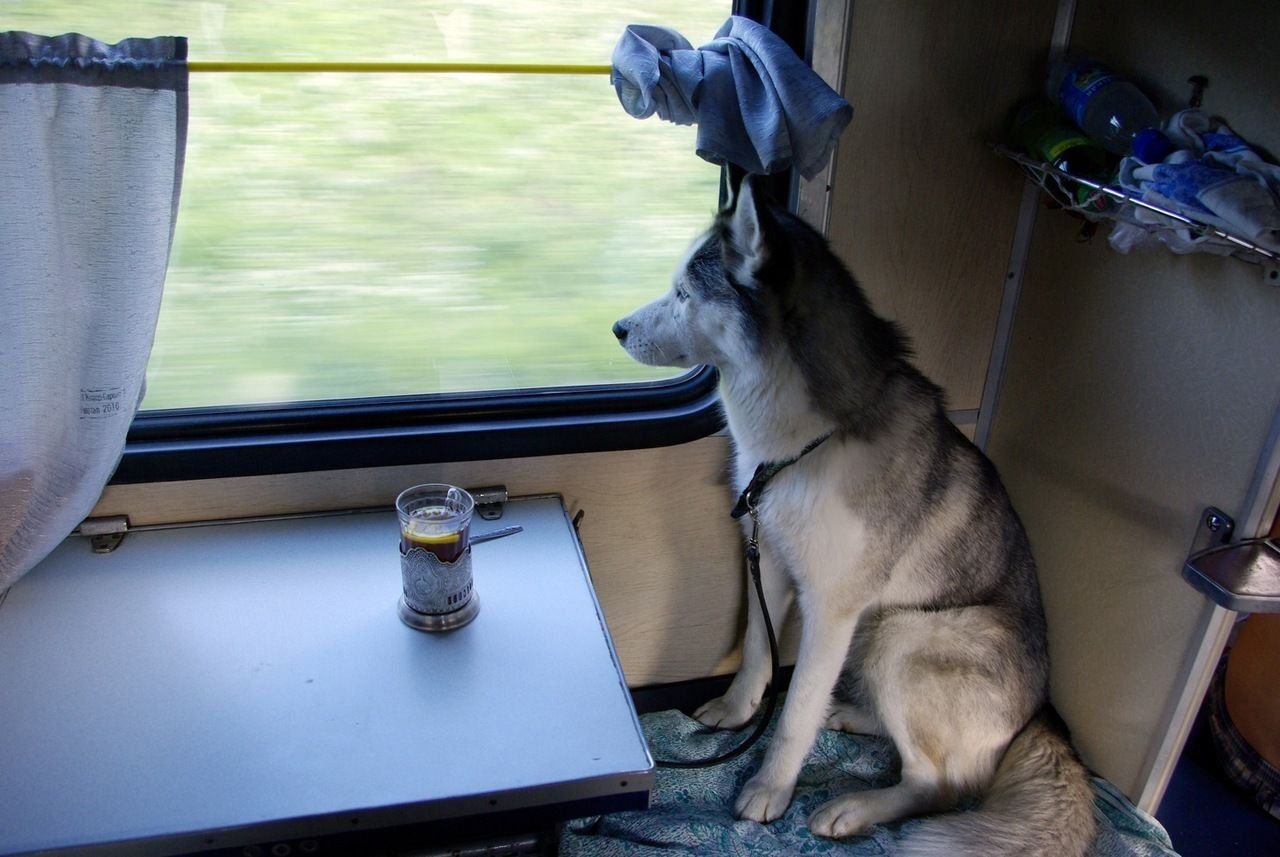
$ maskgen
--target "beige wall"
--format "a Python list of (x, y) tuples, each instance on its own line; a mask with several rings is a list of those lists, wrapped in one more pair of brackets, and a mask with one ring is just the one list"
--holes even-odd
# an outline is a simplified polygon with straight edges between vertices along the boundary
[[(991, 450), (1029, 531), (1039, 563), (1050, 627), (1054, 699), (1073, 730), (1085, 760), (1135, 798), (1154, 806), (1162, 787), (1160, 768), (1178, 748), (1165, 742), (1167, 728), (1209, 618), (1205, 600), (1179, 578), (1201, 508), (1212, 503), (1239, 517), (1280, 395), (1280, 290), (1262, 283), (1260, 268), (1229, 259), (1175, 257), (1161, 248), (1122, 256), (1110, 250), (1102, 236), (1087, 246), (1076, 242), (1077, 221), (1043, 211), (1037, 221)], [(1202, 72), (1212, 79), (1205, 106), (1223, 113), (1243, 132), (1280, 147), (1280, 118), (1275, 109), (1280, 63), (1264, 41), (1280, 29), (1280, 4), (1221, 2), (1208, 15), (1203, 4), (1083, 0), (1078, 6), (1072, 44), (1124, 67), (1171, 108), (1187, 96), (1187, 77)]]
[(842, 139), (837, 160), (829, 233), (832, 243), (883, 313), (901, 322), (915, 342), (921, 368), (946, 389), (952, 408), (973, 410), (980, 403), (1023, 184), (1020, 173), (990, 151), (988, 143), (999, 140), (1013, 102), (1036, 87), (1035, 69), (1046, 54), (1054, 22), (1055, 4), (1017, 0), (958, 3), (951, 0), (855, 0), (844, 90), (856, 113)]

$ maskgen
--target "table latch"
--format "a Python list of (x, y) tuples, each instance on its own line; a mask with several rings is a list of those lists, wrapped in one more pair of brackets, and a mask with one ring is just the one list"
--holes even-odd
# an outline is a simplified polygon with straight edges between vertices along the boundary
[(503, 485), (497, 485), (468, 490), (474, 499), (476, 512), (483, 520), (497, 520), (502, 517), (505, 503), (509, 500), (508, 489)]
[(90, 538), (91, 549), (96, 553), (105, 554), (114, 551), (123, 541), (129, 530), (129, 520), (126, 514), (85, 519), (71, 534)]

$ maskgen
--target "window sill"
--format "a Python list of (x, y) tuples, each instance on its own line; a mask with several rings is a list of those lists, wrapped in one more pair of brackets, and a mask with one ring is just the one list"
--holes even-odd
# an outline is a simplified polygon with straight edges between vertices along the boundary
[(723, 426), (714, 371), (705, 367), (671, 381), (622, 386), (335, 402), (296, 406), (142, 413), (134, 422), (113, 485), (234, 477), (607, 451), (675, 445), (713, 434)]

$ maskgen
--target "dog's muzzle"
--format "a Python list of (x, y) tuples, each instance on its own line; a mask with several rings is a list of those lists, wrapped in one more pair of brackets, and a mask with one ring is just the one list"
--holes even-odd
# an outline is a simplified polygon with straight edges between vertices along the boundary
[(616, 321), (612, 327), (612, 331), (619, 342), (620, 343), (625, 343), (628, 335), (628, 328), (624, 325), (622, 321)]

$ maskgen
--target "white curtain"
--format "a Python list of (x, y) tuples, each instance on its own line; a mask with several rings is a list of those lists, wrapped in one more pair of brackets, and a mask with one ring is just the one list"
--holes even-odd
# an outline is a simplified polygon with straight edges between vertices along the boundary
[(127, 430), (141, 399), (171, 243), (185, 151), (188, 97), (185, 38), (128, 39), (112, 46), (77, 34), (49, 37), (9, 31), (0, 35), (0, 304), (0, 592), (35, 565), (89, 514), (119, 461)]

